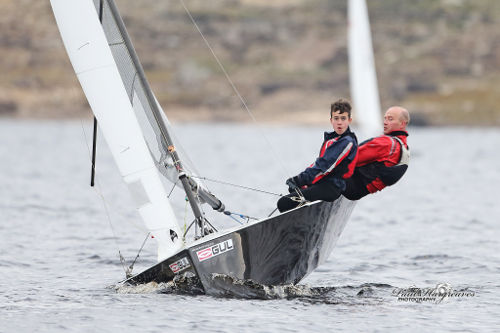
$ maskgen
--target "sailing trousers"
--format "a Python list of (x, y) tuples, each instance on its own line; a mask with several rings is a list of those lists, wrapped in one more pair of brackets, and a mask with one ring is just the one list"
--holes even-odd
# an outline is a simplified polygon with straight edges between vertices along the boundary
[(346, 188), (342, 194), (349, 200), (358, 200), (367, 195), (370, 194), (366, 186), (362, 176), (358, 172), (354, 172), (356, 173), (350, 178), (346, 180)]
[[(312, 202), (312, 201), (321, 200), (331, 202), (335, 201), (341, 194), (341, 190), (336, 185), (331, 182), (326, 182), (326, 181), (311, 185), (304, 189), (301, 189), (302, 194), (306, 200)], [(277, 203), (278, 209), (281, 213), (292, 209), (297, 207), (300, 203), (298, 195), (294, 192), (280, 198)]]

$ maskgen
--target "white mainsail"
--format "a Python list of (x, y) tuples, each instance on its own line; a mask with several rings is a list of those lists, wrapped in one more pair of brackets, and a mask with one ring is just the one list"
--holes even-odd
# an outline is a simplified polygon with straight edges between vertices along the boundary
[(109, 11), (104, 12), (106, 1), (93, 0), (51, 0), (52, 9), (66, 49), (74, 69), (120, 172), (132, 195), (139, 213), (148, 229), (158, 242), (158, 261), (169, 257), (182, 247), (182, 235), (162, 182), (155, 155), (167, 156), (165, 147), (161, 147), (158, 142), (156, 148), (145, 139), (143, 119), (138, 119), (138, 111), (144, 106), (137, 100), (142, 98), (137, 90), (131, 89), (137, 81), (134, 77), (127, 78), (117, 67), (117, 60), (120, 54), (113, 54), (110, 45), (114, 43), (108, 37), (120, 38), (112, 26), (107, 37), (100, 20), (99, 9), (105, 15), (110, 15)]
[(382, 121), (381, 117), (379, 95), (377, 82), (368, 14), (365, 0), (348, 0), (348, 23), (349, 25), (348, 32), (349, 66), (350, 84), (351, 96), (355, 110), (356, 119), (360, 136), (363, 140), (372, 136), (379, 135), (382, 131)]

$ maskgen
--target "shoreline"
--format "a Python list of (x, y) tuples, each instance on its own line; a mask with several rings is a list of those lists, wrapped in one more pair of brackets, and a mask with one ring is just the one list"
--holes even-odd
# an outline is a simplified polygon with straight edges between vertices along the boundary
[[(192, 124), (215, 124), (219, 125), (223, 124), (232, 125), (250, 125), (274, 127), (283, 127), (287, 126), (302, 127), (328, 127), (329, 125), (326, 119), (317, 118), (306, 121), (299, 120), (297, 116), (285, 121), (278, 119), (279, 117), (262, 118), (256, 117), (256, 123), (250, 119), (239, 119), (231, 118), (221, 119), (216, 117), (203, 119), (191, 117), (175, 117), (169, 116), (169, 120), (174, 126), (178, 125), (182, 126)], [(0, 122), (11, 122), (15, 123), (30, 122), (45, 122), (49, 123), (62, 122), (76, 122), (81, 121), (91, 123), (93, 119), (92, 115), (82, 115), (84, 114), (70, 117), (52, 117), (42, 116), (38, 117), (34, 116), (29, 117), (25, 116), (21, 117), (0, 115)], [(410, 123), (409, 128), (453, 128), (494, 129), (500, 128), (497, 124), (438, 124), (427, 123), (423, 124), (417, 123)], [(356, 124), (354, 121), (352, 127), (356, 128)]]

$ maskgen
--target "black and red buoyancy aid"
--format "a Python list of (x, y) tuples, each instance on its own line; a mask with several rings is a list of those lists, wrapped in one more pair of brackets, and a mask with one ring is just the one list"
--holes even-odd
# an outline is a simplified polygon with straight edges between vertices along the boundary
[(409, 148), (406, 141), (408, 133), (404, 131), (397, 131), (370, 139), (360, 144), (358, 151), (358, 160), (356, 170), (362, 177), (363, 182), (367, 190), (371, 193), (379, 191), (386, 187), (394, 184), (401, 179), (408, 167), (410, 155)]
[(357, 149), (357, 139), (354, 133), (348, 128), (341, 136), (333, 132), (325, 132), (324, 139), (319, 155), (315, 162), (307, 168), (296, 177), (296, 181), (299, 186), (316, 184), (321, 181), (330, 181), (336, 184), (336, 186), (342, 189), (345, 188), (345, 184), (344, 179), (349, 178), (352, 174), (356, 165)]
[[(349, 143), (338, 156), (333, 164), (329, 168), (326, 172), (320, 173), (316, 176), (312, 182), (313, 184), (317, 182), (327, 176), (335, 169), (335, 176), (345, 179), (351, 177), (354, 171), (356, 162), (356, 151), (352, 152), (352, 143)], [(324, 157), (326, 151), (330, 146), (338, 141), (342, 136), (335, 135), (330, 138), (325, 135), (325, 140), (321, 147), (319, 157)], [(348, 131), (345, 135), (353, 138), (353, 141), (357, 140), (353, 132)], [(332, 133), (336, 134), (335, 132)]]

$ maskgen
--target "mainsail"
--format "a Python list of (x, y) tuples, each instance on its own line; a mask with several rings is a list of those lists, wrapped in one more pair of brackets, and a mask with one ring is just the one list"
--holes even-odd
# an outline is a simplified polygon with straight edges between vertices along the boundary
[[(132, 106), (151, 154), (161, 175), (166, 179), (177, 186), (182, 187), (179, 177), (178, 161), (174, 161), (176, 158), (182, 161), (182, 172), (194, 176), (194, 168), (188, 164), (189, 159), (187, 155), (173, 136), (173, 130), (165, 114), (150, 88), (136, 53), (131, 42), (121, 17), (113, 0), (93, 0), (98, 15), (104, 32)], [(215, 209), (219, 210), (223, 208), (222, 203), (215, 197), (198, 181), (194, 178), (189, 178), (190, 185), (203, 202), (207, 202)], [(176, 157), (169, 151), (169, 147), (175, 149)]]
[[(181, 182), (189, 193), (193, 188), (199, 196), (195, 200), (191, 194), (191, 203), (196, 216), (197, 201), (206, 201), (216, 209), (223, 209), (223, 204), (189, 176), (193, 173), (185, 165), (180, 163), (183, 153), (174, 143), (167, 129), (169, 122), (156, 99), (153, 95), (113, 0), (51, 0), (52, 8), (66, 49), (74, 69), (121, 174), (131, 193), (143, 222), (158, 242), (158, 261), (170, 256), (182, 247), (182, 236), (163, 184), (162, 178), (180, 186)], [(184, 178), (179, 181), (180, 174)]]
[(382, 122), (380, 110), (380, 104), (371, 36), (368, 14), (365, 0), (349, 0), (348, 5), (348, 21), (349, 25), (348, 34), (349, 64), (350, 84), (351, 96), (355, 109), (356, 119), (361, 136), (364, 139), (369, 136), (379, 135), (382, 131)]

